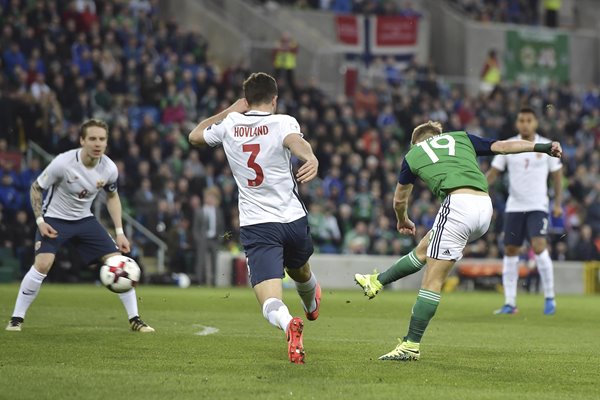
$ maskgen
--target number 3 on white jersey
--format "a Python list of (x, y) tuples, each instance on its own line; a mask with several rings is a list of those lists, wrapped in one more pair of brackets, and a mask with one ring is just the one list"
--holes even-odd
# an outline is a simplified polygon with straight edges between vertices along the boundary
[[(441, 135), (436, 137), (435, 137), (428, 141), (423, 141), (417, 144), (417, 146), (421, 147), (429, 157), (433, 163), (435, 163), (440, 160), (432, 149), (432, 147), (438, 149), (448, 149), (448, 156), (455, 156), (455, 140), (452, 136), (446, 135)], [(440, 141), (446, 141), (446, 143), (440, 143)]]
[(263, 169), (260, 165), (256, 163), (257, 156), (260, 151), (260, 144), (244, 144), (242, 147), (243, 152), (250, 153), (249, 159), (246, 165), (256, 173), (256, 179), (248, 179), (248, 187), (256, 187), (262, 184), (264, 177)]

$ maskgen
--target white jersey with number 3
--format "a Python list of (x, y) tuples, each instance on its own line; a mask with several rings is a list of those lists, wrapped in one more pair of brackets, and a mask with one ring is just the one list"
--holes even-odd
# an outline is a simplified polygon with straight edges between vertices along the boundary
[(239, 190), (239, 202), (240, 226), (245, 226), (268, 222), (287, 223), (295, 221), (307, 214), (306, 210), (298, 195), (296, 182), (293, 176), (290, 151), (282, 144), (288, 134), (298, 134), (302, 136), (299, 125), (295, 118), (287, 115), (277, 115), (256, 111), (250, 111), (243, 114), (232, 112), (222, 121), (205, 128), (204, 139), (212, 147), (222, 144)]
[[(524, 153), (505, 155), (497, 155), (493, 160), (491, 166), (500, 171), (508, 170), (509, 188), (509, 194), (506, 206), (506, 212), (510, 212), (549, 211), (548, 186), (547, 180), (550, 172), (554, 172), (563, 168), (559, 158), (552, 157), (543, 153), (535, 153), (529, 152)], [(535, 143), (547, 143), (552, 142), (548, 139), (536, 134)], [(521, 136), (516, 136), (508, 140), (520, 140)]]

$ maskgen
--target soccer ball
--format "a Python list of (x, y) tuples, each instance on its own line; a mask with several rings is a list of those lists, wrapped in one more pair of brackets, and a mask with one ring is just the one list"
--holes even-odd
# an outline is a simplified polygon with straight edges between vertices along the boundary
[(141, 271), (137, 263), (132, 259), (128, 257), (120, 255), (116, 255), (108, 258), (105, 263), (100, 269), (100, 279), (103, 285), (113, 292), (118, 293), (123, 293), (128, 291), (137, 285), (141, 275)]

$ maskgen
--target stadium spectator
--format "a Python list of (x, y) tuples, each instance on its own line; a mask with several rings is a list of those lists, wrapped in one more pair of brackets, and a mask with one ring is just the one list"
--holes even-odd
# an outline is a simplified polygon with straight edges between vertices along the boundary
[(539, 24), (538, 5), (538, 0), (451, 0), (460, 10), (468, 15), (472, 18), (484, 22), (497, 22), (536, 25)]
[(559, 13), (561, 6), (562, 0), (544, 0), (543, 5), (545, 12), (545, 24), (547, 27), (554, 28), (558, 27), (559, 23)]
[(294, 94), (296, 94), (295, 77), (294, 73), (297, 65), (298, 43), (292, 39), (289, 32), (284, 32), (275, 44), (273, 51), (273, 65), (275, 72), (275, 77), (279, 83), (283, 79), (286, 87), (290, 88)]
[(218, 252), (225, 230), (225, 224), (223, 211), (220, 207), (220, 192), (215, 186), (204, 191), (203, 205), (201, 208), (202, 214), (197, 216), (194, 211), (194, 222), (195, 220), (193, 235), (197, 248), (196, 257), (196, 277), (199, 283), (214, 286), (216, 282), (217, 256)]
[(170, 271), (173, 272), (182, 272), (188, 274), (192, 274), (195, 252), (194, 247), (194, 243), (190, 226), (190, 221), (184, 217), (178, 220), (177, 224), (170, 228), (166, 234), (166, 242), (168, 246), (168, 251)]
[(28, 214), (23, 210), (21, 210), (16, 213), (15, 224), (12, 226), (10, 238), (11, 237), (14, 250), (14, 254), (19, 261), (20, 269), (20, 273), (24, 275), (33, 262), (33, 256), (31, 249), (33, 246), (33, 239), (35, 234), (32, 222), (29, 219)]
[(492, 49), (489, 51), (480, 75), (481, 79), (480, 89), (483, 93), (487, 94), (491, 93), (494, 89), (501, 81), (501, 73), (500, 66), (496, 51)]
[(598, 259), (598, 250), (595, 245), (594, 240), (593, 232), (591, 226), (586, 224), (581, 227), (579, 233), (579, 239), (573, 250), (573, 258), (584, 261), (590, 261)]

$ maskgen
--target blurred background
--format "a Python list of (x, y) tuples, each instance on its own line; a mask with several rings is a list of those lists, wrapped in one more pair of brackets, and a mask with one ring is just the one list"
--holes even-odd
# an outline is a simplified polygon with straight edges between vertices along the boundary
[[(537, 113), (540, 134), (563, 143), (564, 192), (563, 217), (551, 219), (549, 248), (556, 265), (557, 292), (581, 293), (598, 290), (597, 264), (587, 262), (600, 259), (600, 9), (598, 0), (301, 0), (273, 1), (241, 0), (64, 0), (0, 0), (0, 281), (17, 281), (32, 263), (35, 226), (29, 202), (29, 186), (54, 155), (79, 146), (78, 125), (88, 118), (101, 118), (110, 124), (108, 155), (117, 163), (126, 232), (133, 245), (132, 256), (141, 264), (148, 282), (173, 283), (184, 272), (194, 285), (247, 285), (245, 261), (240, 245), (236, 186), (222, 149), (190, 148), (186, 135), (201, 120), (227, 107), (241, 95), (241, 83), (254, 70), (275, 74), (279, 84), (279, 111), (296, 117), (320, 161), (319, 178), (299, 188), (309, 211), (309, 220), (317, 254), (312, 258), (322, 286), (351, 287), (353, 273), (385, 268), (397, 257), (408, 252), (432, 225), (440, 204), (422, 184), (416, 184), (409, 217), (418, 225), (416, 238), (397, 234), (392, 206), (393, 191), (413, 127), (430, 119), (442, 122), (446, 131), (459, 130), (490, 138), (505, 139), (515, 135), (514, 122), (520, 106), (529, 104)], [(496, 209), (489, 233), (467, 247), (452, 287), (495, 289), (500, 282), (502, 249), (502, 215), (507, 194), (505, 178), (489, 189)], [(97, 268), (80, 264), (76, 252), (63, 248), (48, 278), (55, 281), (96, 281)], [(533, 253), (523, 246), (521, 276), (526, 290), (538, 290)], [(101, 197), (94, 206), (95, 213), (113, 232)], [(400, 289), (418, 285), (418, 275), (396, 284)], [(207, 214), (216, 215), (216, 222), (198, 223)], [(481, 158), (482, 170), (488, 170), (490, 159)]]

